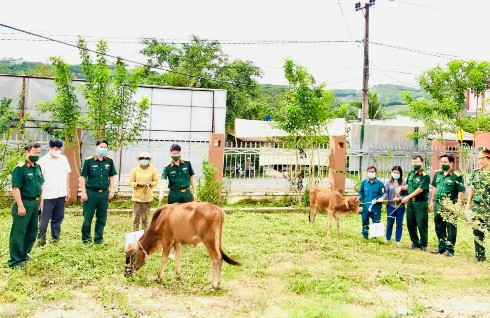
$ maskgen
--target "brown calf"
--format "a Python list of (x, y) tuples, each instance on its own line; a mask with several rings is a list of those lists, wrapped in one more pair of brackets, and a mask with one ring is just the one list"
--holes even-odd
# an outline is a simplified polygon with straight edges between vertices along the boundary
[(181, 273), (180, 258), (180, 250), (181, 244), (197, 244), (201, 242), (205, 245), (212, 261), (213, 275), (212, 287), (215, 289), (219, 286), (222, 264), (223, 260), (232, 265), (240, 265), (240, 263), (234, 260), (223, 252), (221, 244), (222, 240), (222, 231), (224, 215), (223, 211), (217, 206), (206, 202), (193, 202), (189, 203), (166, 205), (158, 208), (154, 213), (150, 224), (148, 228), (137, 243), (131, 244), (126, 251), (126, 265), (125, 276), (130, 276), (143, 265), (147, 256), (162, 248), (162, 266), (157, 279), (163, 279), (165, 275), (164, 271), (172, 245), (174, 245), (174, 249), (176, 268), (176, 274), (179, 278)]
[(356, 197), (352, 197), (347, 199), (343, 197), (337, 192), (327, 188), (319, 187), (315, 187), (310, 190), (309, 198), (310, 200), (310, 207), (309, 220), (312, 225), (314, 222), (316, 212), (326, 211), (328, 214), (328, 236), (330, 236), (331, 230), (331, 221), (332, 217), (335, 218), (337, 227), (337, 237), (340, 233), (339, 224), (339, 218), (344, 217), (352, 213), (359, 213), (359, 208), (360, 200)]

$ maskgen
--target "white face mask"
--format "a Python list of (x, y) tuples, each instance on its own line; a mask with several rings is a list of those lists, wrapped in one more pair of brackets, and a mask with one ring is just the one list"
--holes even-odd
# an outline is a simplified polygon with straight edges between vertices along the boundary
[(149, 165), (149, 160), (145, 159), (140, 159), (139, 162), (141, 166), (145, 166)]
[(51, 155), (54, 157), (59, 157), (60, 153), (61, 155), (61, 150), (51, 150)]
[(400, 174), (398, 174), (392, 173), (392, 175), (393, 179), (398, 180), (400, 178)]
[(371, 179), (375, 178), (376, 177), (376, 173), (372, 172), (368, 172), (367, 175), (368, 178)]

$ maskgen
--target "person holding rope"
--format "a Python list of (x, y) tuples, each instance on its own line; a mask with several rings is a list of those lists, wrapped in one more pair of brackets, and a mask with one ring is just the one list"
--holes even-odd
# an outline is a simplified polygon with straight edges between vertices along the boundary
[(427, 250), (428, 238), (428, 201), (430, 177), (423, 169), (423, 158), (419, 155), (412, 156), (412, 170), (408, 173), (407, 185), (398, 188), (397, 192), (399, 196), (403, 190), (408, 190), (408, 195), (401, 200), (401, 203), (407, 205), (406, 214), (407, 227), (412, 243), (410, 249), (420, 248), (423, 252)]
[(482, 262), (486, 260), (486, 251), (484, 245), (485, 232), (490, 231), (490, 148), (481, 147), (478, 159), (480, 165), (479, 169), (474, 170), (470, 177), (469, 185), (468, 198), (466, 209), (471, 210), (473, 215), (472, 219), (475, 224), (473, 229), (473, 233), (475, 237), (474, 243), (476, 256), (475, 259), (476, 262)]
[(371, 219), (373, 223), (380, 223), (381, 219), (381, 212), (382, 204), (378, 202), (378, 199), (381, 199), (383, 195), (384, 185), (380, 180), (376, 178), (376, 174), (377, 170), (375, 166), (370, 166), (367, 170), (367, 179), (363, 180), (361, 183), (358, 195), (360, 202), (361, 200), (362, 208), (361, 216), (362, 218), (362, 234), (364, 239), (368, 239), (369, 227), (369, 219)]
[(443, 200), (447, 197), (453, 204), (456, 203), (461, 207), (465, 191), (463, 175), (453, 169), (455, 158), (451, 155), (444, 154), (440, 156), (441, 170), (435, 171), (431, 185), (435, 188), (432, 192), (429, 206), (429, 210), (434, 212), (434, 219), (435, 231), (438, 238), (438, 248), (430, 253), (435, 254), (443, 254), (449, 257), (454, 256), (454, 248), (456, 241), (457, 231), (457, 227), (442, 214), (448, 210), (444, 209)]
[(403, 171), (401, 167), (396, 165), (391, 170), (391, 177), (385, 184), (385, 192), (382, 198), (383, 200), (387, 201), (387, 215), (386, 238), (386, 243), (390, 242), (392, 236), (393, 226), (396, 219), (395, 242), (397, 246), (401, 246), (401, 240), (403, 228), (403, 220), (405, 213), (405, 205), (401, 203), (401, 199), (408, 193), (405, 191), (401, 191), (399, 196), (396, 191), (399, 187), (405, 186), (407, 184), (403, 177)]
[(151, 155), (147, 152), (141, 152), (136, 158), (138, 165), (130, 172), (129, 185), (133, 190), (132, 198), (133, 206), (133, 213), (132, 217), (133, 231), (138, 231), (140, 220), (141, 219), (142, 230), (146, 230), (148, 226), (148, 216), (150, 209), (150, 205), (153, 198), (153, 189), (158, 183), (158, 174), (156, 169), (151, 165), (152, 159)]

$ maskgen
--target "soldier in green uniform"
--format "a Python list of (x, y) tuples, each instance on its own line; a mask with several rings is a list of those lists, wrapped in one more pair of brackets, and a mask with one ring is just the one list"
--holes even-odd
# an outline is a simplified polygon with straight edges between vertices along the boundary
[(428, 235), (428, 198), (430, 181), (430, 177), (423, 169), (423, 158), (419, 155), (412, 156), (412, 170), (409, 172), (407, 180), (407, 185), (398, 188), (398, 193), (402, 190), (408, 190), (408, 195), (401, 200), (401, 203), (406, 204), (406, 213), (407, 227), (412, 243), (410, 249), (420, 248), (424, 251), (427, 251)]
[[(196, 182), (194, 175), (195, 174), (190, 161), (184, 160), (181, 159), (181, 147), (177, 144), (173, 144), (170, 149), (170, 154), (172, 161), (164, 167), (162, 174), (162, 179), (168, 179), (168, 185), (169, 191), (168, 200), (168, 204), (177, 203), (182, 203), (194, 201), (197, 201)], [(162, 185), (159, 198), (160, 202), (163, 198), (163, 186)], [(192, 185), (192, 193), (190, 188)]]
[(453, 156), (445, 154), (440, 156), (441, 170), (437, 170), (434, 175), (431, 185), (435, 188), (432, 192), (429, 208), (430, 211), (434, 211), (434, 217), (435, 231), (439, 241), (437, 249), (430, 252), (434, 254), (444, 254), (449, 257), (454, 255), (454, 246), (456, 242), (457, 228), (455, 224), (445, 220), (441, 213), (444, 209), (443, 202), (444, 199), (450, 199), (453, 203), (457, 203), (461, 206), (465, 190), (463, 177), (459, 172), (454, 170), (453, 168), (455, 160)]
[(481, 168), (474, 170), (470, 177), (468, 195), (467, 210), (471, 210), (473, 215), (473, 220), (478, 226), (474, 226), (473, 233), (475, 237), (475, 243), (474, 241), (476, 257), (474, 261), (481, 262), (486, 260), (486, 252), (483, 243), (485, 236), (484, 231), (490, 231), (490, 148), (481, 147), (478, 159)]
[(9, 267), (14, 268), (21, 266), (25, 262), (30, 260), (29, 254), (36, 240), (38, 228), (38, 211), (40, 210), (42, 186), (44, 180), (40, 166), (35, 163), (40, 159), (41, 147), (39, 143), (30, 142), (25, 148), (26, 159), (15, 167), (12, 172), (12, 188), (13, 196), (15, 201), (11, 210), (13, 221), (10, 233), (9, 246), (10, 258), (8, 262)]
[(80, 178), (81, 197), (83, 201), (83, 212), (84, 220), (81, 231), (82, 233), (82, 243), (87, 244), (92, 242), (91, 231), (92, 220), (95, 213), (96, 221), (94, 231), (94, 244), (104, 244), (103, 233), (107, 218), (108, 201), (114, 197), (115, 190), (114, 186), (116, 171), (113, 160), (106, 156), (108, 149), (108, 141), (101, 139), (96, 142), (96, 155), (86, 158), (83, 166)]

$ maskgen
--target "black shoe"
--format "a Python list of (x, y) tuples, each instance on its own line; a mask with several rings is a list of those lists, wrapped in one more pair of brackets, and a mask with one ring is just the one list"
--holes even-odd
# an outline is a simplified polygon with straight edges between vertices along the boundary
[(430, 252), (432, 254), (444, 254), (445, 252), (446, 251), (442, 250), (437, 249)]
[(486, 260), (486, 257), (475, 257), (475, 262), (482, 262)]
[(419, 248), (423, 251), (427, 251), (427, 246), (422, 246)]
[(410, 249), (414, 249), (419, 248), (419, 246), (415, 244), (413, 244), (408, 248)]
[(454, 253), (449, 251), (445, 251), (444, 255), (447, 257), (451, 257), (454, 256)]

